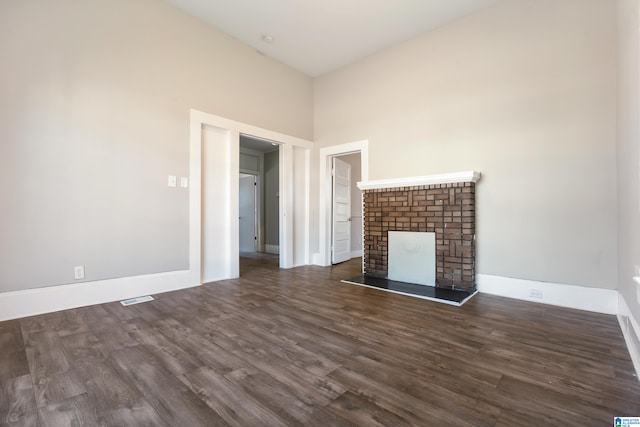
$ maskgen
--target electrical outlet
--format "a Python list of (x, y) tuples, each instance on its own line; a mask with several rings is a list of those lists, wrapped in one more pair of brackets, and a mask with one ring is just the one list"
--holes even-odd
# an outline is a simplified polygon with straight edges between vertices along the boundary
[(184, 188), (188, 188), (188, 178), (186, 177), (181, 177), (180, 180), (180, 187)]
[(533, 298), (543, 298), (543, 294), (542, 290), (534, 289), (530, 289), (529, 294), (530, 297)]
[(75, 280), (85, 279), (85, 275), (84, 266), (77, 266), (75, 267), (74, 268), (74, 274)]
[(175, 176), (169, 175), (168, 178), (168, 186), (171, 187), (176, 187), (177, 185), (177, 177)]

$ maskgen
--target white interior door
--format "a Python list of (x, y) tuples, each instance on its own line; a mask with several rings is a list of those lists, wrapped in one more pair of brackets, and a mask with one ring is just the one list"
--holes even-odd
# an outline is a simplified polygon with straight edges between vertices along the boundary
[(257, 238), (256, 231), (256, 179), (255, 175), (243, 174), (241, 172), (239, 184), (239, 248), (241, 252), (256, 252), (256, 242)]
[(351, 247), (351, 165), (335, 157), (333, 159), (332, 212), (332, 263), (336, 264), (350, 259)]

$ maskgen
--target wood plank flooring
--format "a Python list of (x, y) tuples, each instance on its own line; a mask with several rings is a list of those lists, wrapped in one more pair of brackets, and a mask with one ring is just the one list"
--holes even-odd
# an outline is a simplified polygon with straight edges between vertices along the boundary
[(328, 268), (312, 267), (279, 270), (274, 256), (243, 257), (240, 279), (217, 282), (197, 288), (156, 295), (156, 301), (126, 307), (111, 303), (0, 323), (0, 426), (292, 426), (401, 426), (406, 425), (435, 426), (612, 426), (614, 416), (640, 416), (640, 388), (615, 317), (506, 299), (480, 294), (460, 308), (339, 282), (359, 273), (359, 259)]

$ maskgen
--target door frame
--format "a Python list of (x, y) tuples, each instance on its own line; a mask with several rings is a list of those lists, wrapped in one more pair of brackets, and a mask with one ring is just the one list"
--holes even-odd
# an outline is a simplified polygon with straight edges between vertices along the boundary
[[(259, 243), (260, 239), (259, 235), (260, 235), (259, 215), (260, 209), (259, 202), (260, 202), (258, 197), (260, 192), (259, 189), (259, 177), (256, 173), (243, 171), (243, 169), (240, 169), (239, 178), (242, 179), (244, 174), (245, 177), (253, 177), (253, 184), (254, 184), (252, 189), (253, 193), (254, 204), (253, 219), (253, 229), (254, 233), (253, 246), (253, 252), (261, 252)], [(239, 232), (241, 231), (239, 226)]]
[(239, 172), (242, 173), (252, 175), (256, 177), (256, 235), (257, 239), (256, 244), (256, 251), (261, 252), (264, 250), (264, 222), (263, 213), (264, 207), (263, 192), (264, 160), (264, 153), (246, 148), (240, 146), (240, 155), (244, 154), (258, 158), (258, 170), (247, 169), (240, 167)]
[[(352, 193), (351, 189), (353, 177), (352, 176), (352, 165), (340, 159), (344, 156), (332, 156), (332, 195), (331, 199), (332, 203), (331, 216), (331, 263), (334, 265), (351, 259), (352, 220), (351, 216), (352, 212)], [(348, 224), (346, 235), (348, 241), (348, 245), (345, 252), (337, 252), (338, 237), (343, 237), (342, 233), (338, 234), (339, 227), (337, 226), (339, 221)], [(344, 166), (348, 172), (348, 181), (347, 196), (343, 198), (338, 196), (336, 190), (340, 184), (340, 179), (345, 177), (338, 173)], [(337, 209), (339, 203), (347, 206), (346, 218), (337, 218), (340, 216), (339, 209)], [(340, 255), (340, 260), (335, 259)]]
[[(369, 140), (361, 140), (353, 142), (321, 148), (319, 154), (319, 251), (314, 260), (314, 264), (322, 266), (327, 266), (331, 265), (331, 215), (332, 197), (331, 180), (332, 158), (339, 156), (356, 153), (360, 153), (361, 159), (361, 182), (369, 181)], [(364, 232), (363, 234), (362, 244), (364, 245)]]
[[(293, 180), (297, 178), (293, 166), (294, 146), (305, 149), (305, 158), (309, 158), (313, 142), (303, 139), (191, 109), (190, 114), (190, 137), (189, 172), (190, 180), (189, 203), (189, 273), (191, 285), (202, 284), (202, 245), (207, 243), (203, 231), (202, 207), (203, 203), (202, 160), (202, 130), (206, 125), (227, 132), (226, 143), (230, 154), (227, 163), (227, 168), (224, 172), (228, 185), (226, 189), (227, 197), (221, 204), (220, 209), (225, 211), (224, 222), (215, 225), (225, 230), (225, 240), (220, 256), (227, 260), (229, 265), (212, 280), (221, 280), (239, 277), (238, 221), (239, 147), (241, 133), (280, 143), (280, 231), (280, 268), (290, 268), (294, 266), (294, 252), (302, 252), (308, 259), (308, 235), (294, 237), (294, 216), (298, 222), (302, 221), (306, 230), (310, 230), (309, 204), (306, 200), (301, 209), (294, 206), (293, 193)], [(305, 194), (307, 201), (309, 190), (309, 165), (307, 161), (299, 175), (303, 175)]]

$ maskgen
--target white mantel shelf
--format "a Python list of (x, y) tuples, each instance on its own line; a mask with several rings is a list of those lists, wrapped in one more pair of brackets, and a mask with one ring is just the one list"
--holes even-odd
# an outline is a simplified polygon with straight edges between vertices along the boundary
[(358, 182), (357, 185), (360, 190), (384, 189), (391, 188), (419, 186), (442, 184), (459, 183), (470, 182), (477, 183), (481, 176), (481, 173), (477, 171), (467, 171), (461, 172), (414, 177), (391, 179), (368, 181)]

